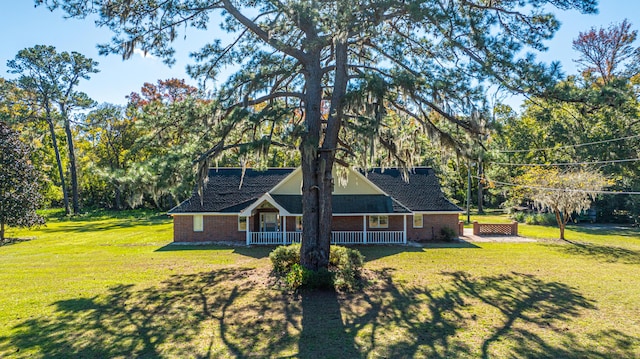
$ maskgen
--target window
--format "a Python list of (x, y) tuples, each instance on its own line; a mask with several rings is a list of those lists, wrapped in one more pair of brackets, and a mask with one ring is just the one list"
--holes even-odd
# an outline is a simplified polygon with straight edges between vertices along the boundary
[(193, 218), (193, 231), (196, 232), (202, 232), (203, 230), (203, 215), (194, 215)]
[(302, 216), (296, 216), (296, 231), (302, 231)]
[(238, 231), (246, 231), (247, 229), (247, 221), (248, 217), (244, 217), (240, 216), (238, 218)]
[(369, 216), (369, 227), (372, 228), (388, 228), (388, 216), (386, 215), (375, 215), (373, 216)]
[(414, 214), (413, 217), (413, 228), (423, 228), (423, 215), (421, 214)]

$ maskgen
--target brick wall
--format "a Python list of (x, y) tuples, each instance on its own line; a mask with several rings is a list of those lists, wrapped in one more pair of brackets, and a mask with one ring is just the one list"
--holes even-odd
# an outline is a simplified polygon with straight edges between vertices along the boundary
[(222, 241), (240, 241), (244, 243), (246, 240), (246, 233), (243, 231), (238, 231), (238, 217), (234, 215), (226, 216), (203, 216), (203, 232), (193, 232), (193, 216), (183, 215), (173, 216), (174, 228), (174, 242), (199, 242)]
[(451, 228), (458, 235), (460, 236), (458, 224), (458, 214), (423, 214), (423, 228), (413, 228), (413, 216), (407, 216), (407, 239), (410, 241), (421, 241), (438, 239), (442, 239), (441, 230), (442, 228), (447, 227)]
[[(200, 232), (193, 232), (193, 216), (177, 215), (173, 217), (174, 223), (174, 242), (181, 242), (237, 241), (245, 243), (246, 237), (246, 232), (237, 230), (237, 216), (233, 215), (225, 216), (203, 216), (204, 231)], [(407, 216), (407, 239), (411, 241), (423, 241), (443, 238), (440, 232), (443, 227), (448, 227), (452, 229), (459, 235), (458, 222), (458, 214), (424, 214), (423, 219), (423, 228), (413, 228), (413, 219), (411, 215)], [(333, 218), (333, 231), (362, 231), (362, 216), (339, 216)], [(367, 231), (402, 231), (404, 226), (402, 215), (389, 215), (389, 228), (370, 228), (367, 218)], [(295, 217), (287, 217), (287, 232), (295, 232)], [(257, 220), (255, 216), (249, 218), (250, 229)]]

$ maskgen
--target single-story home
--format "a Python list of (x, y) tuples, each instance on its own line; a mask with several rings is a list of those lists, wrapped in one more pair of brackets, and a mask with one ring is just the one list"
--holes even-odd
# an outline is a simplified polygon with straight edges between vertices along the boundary
[[(302, 168), (272, 168), (262, 171), (250, 169), (230, 168), (209, 169), (209, 178), (202, 197), (196, 194), (169, 211), (174, 223), (174, 242), (181, 243), (231, 241), (248, 245), (267, 244), (286, 244), (300, 241), (302, 237)], [(408, 175), (408, 182), (403, 178), (401, 169), (375, 169), (365, 172), (348, 169), (345, 185), (335, 184), (333, 196), (332, 244), (402, 244), (408, 241), (426, 241), (442, 238), (442, 228), (448, 227), (458, 236), (458, 217), (462, 210), (444, 197), (434, 171), (430, 168), (415, 168)]]

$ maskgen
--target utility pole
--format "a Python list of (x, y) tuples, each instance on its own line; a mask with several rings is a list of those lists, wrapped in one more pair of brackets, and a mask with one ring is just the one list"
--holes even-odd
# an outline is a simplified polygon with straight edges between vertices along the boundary
[(470, 160), (468, 160), (467, 165), (468, 172), (467, 193), (467, 204), (466, 208), (467, 216), (467, 224), (471, 223), (470, 222), (470, 210), (471, 190), (471, 164)]

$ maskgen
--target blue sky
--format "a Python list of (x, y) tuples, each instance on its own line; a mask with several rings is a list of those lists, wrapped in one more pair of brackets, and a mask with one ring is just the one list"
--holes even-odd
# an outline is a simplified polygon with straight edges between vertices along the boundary
[[(15, 75), (7, 73), (6, 61), (14, 58), (19, 50), (39, 44), (55, 46), (58, 51), (77, 51), (99, 62), (100, 73), (92, 75), (91, 80), (82, 82), (79, 88), (96, 101), (123, 104), (127, 101), (125, 96), (134, 91), (138, 91), (144, 82), (155, 82), (159, 79), (182, 78), (195, 85), (185, 72), (185, 66), (193, 61), (187, 56), (190, 52), (198, 49), (209, 40), (224, 34), (217, 27), (203, 33), (189, 28), (184, 39), (181, 35), (176, 42), (176, 64), (171, 67), (164, 65), (161, 60), (136, 54), (131, 59), (124, 61), (119, 55), (100, 56), (95, 45), (107, 42), (113, 35), (108, 29), (95, 27), (93, 20), (64, 19), (62, 11), (50, 12), (44, 7), (35, 8), (32, 0), (2, 0), (0, 7), (0, 31), (2, 38), (0, 49), (0, 76), (11, 79)], [(576, 69), (572, 59), (576, 58), (576, 54), (571, 48), (571, 43), (580, 31), (585, 31), (594, 26), (600, 27), (619, 22), (627, 17), (635, 29), (640, 29), (640, 0), (603, 0), (599, 7), (599, 15), (583, 15), (575, 11), (565, 12), (555, 11), (562, 25), (555, 37), (548, 43), (549, 50), (538, 55), (539, 59), (546, 62), (560, 61), (566, 75), (575, 73)], [(512, 104), (517, 104), (518, 100), (514, 99)]]

